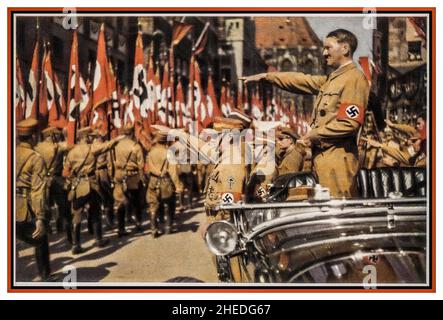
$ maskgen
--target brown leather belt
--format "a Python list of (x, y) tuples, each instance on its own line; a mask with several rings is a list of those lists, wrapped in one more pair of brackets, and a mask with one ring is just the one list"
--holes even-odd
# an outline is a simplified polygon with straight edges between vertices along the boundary
[(30, 194), (30, 189), (26, 188), (18, 187), (16, 189), (16, 195), (26, 197)]

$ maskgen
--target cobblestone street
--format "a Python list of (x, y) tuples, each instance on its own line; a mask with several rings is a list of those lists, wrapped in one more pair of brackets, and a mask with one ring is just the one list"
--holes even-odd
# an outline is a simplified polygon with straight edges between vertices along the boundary
[[(74, 266), (77, 270), (78, 282), (137, 282), (144, 283), (163, 282), (178, 277), (191, 277), (206, 282), (217, 282), (216, 271), (211, 259), (211, 255), (207, 249), (198, 229), (200, 224), (206, 220), (201, 200), (196, 207), (176, 215), (176, 229), (174, 233), (153, 239), (149, 229), (149, 223), (145, 217), (143, 233), (132, 233), (127, 237), (121, 239), (117, 238), (116, 232), (106, 232), (105, 237), (111, 241), (106, 248), (97, 248), (93, 246), (94, 240), (92, 236), (88, 234), (85, 220), (82, 235), (86, 252), (79, 255), (73, 256), (65, 241), (64, 234), (55, 234), (50, 236), (51, 269), (60, 282), (65, 276), (62, 269), (68, 266)], [(17, 281), (22, 282), (32, 281), (37, 276), (33, 253), (33, 249), (21, 242), (17, 242)]]

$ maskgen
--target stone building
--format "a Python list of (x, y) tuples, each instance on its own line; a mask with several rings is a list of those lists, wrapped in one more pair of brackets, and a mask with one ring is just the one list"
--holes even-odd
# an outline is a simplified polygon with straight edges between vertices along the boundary
[[(254, 17), (256, 34), (255, 35), (255, 43), (260, 55), (264, 60), (268, 67), (268, 71), (293, 71), (311, 74), (324, 74), (325, 70), (325, 66), (322, 54), (322, 43), (305, 18), (301, 17), (287, 17), (278, 16), (274, 17)], [(310, 96), (297, 95), (295, 104), (299, 112), (308, 113), (312, 112), (312, 106), (314, 97)], [(294, 100), (294, 96), (290, 93), (282, 92), (282, 102), (288, 104)]]
[(392, 120), (399, 122), (413, 123), (417, 114), (424, 112), (427, 108), (427, 54), (426, 31), (426, 18), (412, 17), (379, 17), (377, 21), (377, 28), (374, 32), (374, 62), (380, 72), (375, 76), (376, 85), (372, 88), (382, 102), (384, 115)]

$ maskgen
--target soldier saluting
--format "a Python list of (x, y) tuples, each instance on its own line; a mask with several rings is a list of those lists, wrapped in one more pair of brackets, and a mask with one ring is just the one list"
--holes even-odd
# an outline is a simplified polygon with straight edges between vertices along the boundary
[(17, 124), (17, 129), (18, 143), (16, 151), (16, 232), (17, 238), (35, 247), (35, 257), (41, 282), (50, 279), (50, 270), (48, 238), (46, 232), (46, 227), (47, 221), (44, 209), (46, 182), (46, 171), (44, 158), (32, 148), (35, 144), (35, 134), (38, 123), (36, 119), (28, 118)]
[(98, 134), (89, 127), (85, 127), (78, 131), (78, 137), (79, 141), (68, 154), (66, 158), (64, 170), (64, 176), (69, 177), (71, 184), (71, 189), (69, 193), (69, 200), (72, 201), (73, 227), (73, 244), (72, 253), (77, 254), (83, 252), (80, 241), (81, 227), (81, 214), (84, 210), (88, 210), (93, 226), (97, 246), (102, 247), (106, 245), (107, 241), (102, 238), (102, 224), (101, 219), (99, 187), (95, 176), (96, 166), (96, 157), (101, 154), (111, 149), (122, 137), (118, 137), (108, 142), (98, 143), (92, 144), (93, 138)]
[(356, 140), (358, 131), (364, 120), (365, 110), (368, 101), (369, 87), (364, 75), (357, 69), (352, 59), (358, 43), (355, 35), (345, 29), (338, 29), (329, 33), (324, 40), (323, 54), (328, 65), (335, 70), (326, 76), (317, 76), (294, 72), (276, 72), (259, 74), (243, 78), (246, 82), (266, 80), (285, 90), (296, 93), (317, 95), (313, 109), (313, 118), (310, 131), (300, 139), (301, 143), (312, 147), (312, 154), (313, 170), (321, 184), (329, 188), (332, 196), (341, 197), (353, 197), (357, 195), (356, 175), (358, 171), (358, 150)]

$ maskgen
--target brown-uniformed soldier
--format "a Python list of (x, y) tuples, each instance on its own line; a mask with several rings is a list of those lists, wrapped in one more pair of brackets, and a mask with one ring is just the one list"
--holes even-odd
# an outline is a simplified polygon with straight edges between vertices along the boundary
[(256, 81), (265, 79), (283, 89), (296, 93), (317, 95), (314, 105), (311, 130), (299, 140), (307, 145), (312, 145), (312, 154), (313, 170), (322, 185), (329, 188), (332, 196), (339, 197), (352, 197), (357, 196), (357, 185), (356, 177), (359, 165), (358, 160), (358, 150), (356, 140), (357, 133), (363, 121), (369, 93), (368, 83), (361, 71), (353, 63), (352, 56), (357, 47), (357, 39), (350, 31), (339, 29), (328, 34), (325, 39), (323, 53), (328, 65), (335, 70), (327, 76), (316, 76), (293, 72), (280, 72), (255, 75), (243, 79), (247, 81)]
[(109, 242), (102, 237), (102, 229), (99, 188), (95, 174), (97, 156), (111, 149), (122, 137), (119, 137), (107, 142), (99, 144), (97, 143), (92, 144), (93, 139), (96, 134), (89, 126), (78, 130), (78, 138), (79, 142), (69, 152), (66, 158), (64, 170), (64, 176), (69, 177), (71, 184), (71, 189), (69, 192), (69, 199), (72, 203), (73, 225), (73, 244), (72, 253), (77, 254), (83, 252), (80, 241), (81, 227), (81, 213), (87, 210), (91, 218), (93, 225), (97, 246), (102, 247)]
[[(243, 151), (244, 151), (240, 140), (236, 136), (244, 127), (242, 120), (216, 117), (213, 125), (214, 129), (220, 132), (218, 147), (220, 153), (217, 161), (207, 181), (208, 186), (206, 192), (204, 203), (208, 220), (209, 223), (215, 220), (231, 220), (230, 214), (225, 210), (217, 210), (219, 205), (237, 202), (244, 200), (246, 185), (247, 173)], [(243, 270), (241, 262), (236, 257), (230, 260), (231, 273), (235, 282), (241, 282), (248, 281), (247, 273)]]
[(410, 145), (407, 151), (403, 151), (397, 148), (390, 147), (390, 146), (384, 143), (379, 143), (379, 142), (369, 138), (367, 140), (368, 144), (376, 148), (380, 148), (383, 152), (387, 154), (399, 162), (403, 166), (426, 167), (426, 147), (425, 140), (421, 140), (418, 136), (416, 137), (412, 137), (409, 141)]
[(50, 277), (50, 268), (48, 238), (46, 232), (46, 218), (44, 208), (46, 184), (44, 160), (40, 154), (33, 150), (35, 142), (35, 138), (34, 134), (37, 128), (38, 123), (35, 119), (27, 118), (17, 124), (17, 128), (18, 144), (16, 150), (16, 231), (17, 239), (21, 240), (35, 247), (35, 256), (39, 274), (40, 280), (45, 281)]
[(405, 134), (409, 137), (413, 137), (413, 136), (417, 135), (417, 129), (412, 126), (405, 124), (401, 124), (393, 123), (392, 121), (388, 120), (386, 120), (386, 124), (392, 129), (400, 131), (400, 132)]
[(125, 216), (132, 216), (134, 213), (136, 220), (136, 227), (135, 231), (141, 231), (142, 215), (142, 211), (144, 207), (144, 192), (143, 184), (146, 184), (143, 171), (144, 167), (144, 158), (141, 145), (134, 140), (134, 127), (130, 125), (126, 125), (123, 129), (124, 138), (118, 142), (114, 149), (115, 151), (115, 174), (114, 179), (115, 185), (113, 194), (114, 198), (114, 211), (118, 219), (118, 233), (119, 237), (127, 235), (125, 224)]
[[(371, 169), (376, 168), (379, 161), (379, 149), (374, 147), (367, 143), (362, 145), (361, 155), (362, 159), (362, 167), (369, 169)], [(374, 134), (370, 133), (369, 133), (367, 137), (371, 139), (376, 139), (375, 138)]]
[[(113, 205), (114, 203), (113, 194), (112, 173), (115, 168), (115, 164), (111, 156), (111, 152), (113, 152), (113, 149), (109, 150), (109, 151), (102, 153), (97, 156), (96, 163), (96, 173), (97, 183), (99, 187), (100, 195), (103, 208), (103, 214), (105, 218), (105, 225), (109, 230), (113, 229), (114, 223)], [(105, 141), (105, 137), (98, 132), (93, 144), (97, 144), (101, 145)]]
[(62, 175), (63, 167), (63, 159), (68, 149), (67, 143), (59, 141), (61, 133), (56, 127), (48, 127), (41, 132), (44, 140), (36, 145), (35, 150), (44, 158), (46, 171), (47, 203), (46, 208), (56, 208), (57, 214), (56, 218), (58, 231), (65, 229), (68, 242), (72, 244), (72, 218), (67, 197), (67, 193), (65, 179)]
[(235, 139), (233, 135), (240, 132), (243, 127), (242, 121), (220, 117), (216, 117), (214, 124), (214, 129), (220, 132), (219, 142), (218, 146), (220, 154), (218, 159), (207, 181), (208, 186), (205, 197), (205, 206), (208, 215), (225, 215), (221, 212), (215, 212), (214, 208), (223, 203), (231, 203), (241, 201), (243, 197), (245, 182), (247, 174), (244, 162), (244, 157), (239, 139)]
[(176, 192), (178, 193), (182, 192), (183, 188), (182, 184), (178, 176), (177, 168), (178, 164), (173, 162), (171, 158), (173, 156), (168, 150), (168, 137), (169, 127), (156, 126), (157, 131), (153, 142), (153, 146), (147, 156), (145, 168), (145, 172), (149, 175), (149, 180), (146, 197), (149, 208), (151, 223), (151, 229), (153, 238), (158, 237), (158, 222), (165, 222), (164, 230), (165, 234), (171, 233), (175, 211)]
[(303, 170), (304, 162), (304, 151), (302, 146), (295, 143), (299, 137), (295, 132), (288, 128), (283, 128), (277, 135), (279, 147), (282, 152), (282, 159), (278, 167), (278, 175), (280, 176), (289, 173), (301, 172)]

